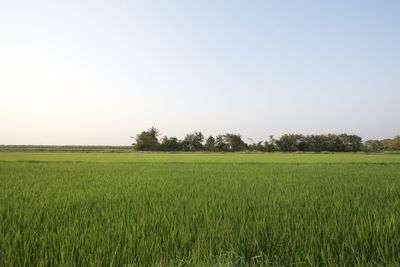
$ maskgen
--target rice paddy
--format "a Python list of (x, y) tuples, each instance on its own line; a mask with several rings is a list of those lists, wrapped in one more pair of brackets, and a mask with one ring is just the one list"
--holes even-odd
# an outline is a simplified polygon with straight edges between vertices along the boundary
[(91, 153), (34, 153), (2, 152), (0, 158), (0, 266), (252, 266), (400, 266), (400, 154), (294, 154), (274, 153), (270, 154), (176, 153), (123, 153), (113, 154)]

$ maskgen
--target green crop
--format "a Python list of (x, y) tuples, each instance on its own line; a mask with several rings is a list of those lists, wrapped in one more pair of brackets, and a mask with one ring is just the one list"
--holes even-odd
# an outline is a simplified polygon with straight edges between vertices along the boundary
[(0, 266), (246, 266), (250, 265), (281, 266), (399, 266), (400, 260), (400, 155), (330, 154), (153, 154), (149, 153), (115, 154), (41, 153), (0, 153)]
[(393, 163), (400, 164), (400, 154), (378, 154), (356, 153), (323, 153), (319, 154), (313, 153), (205, 153), (201, 152), (175, 153), (167, 153), (163, 152), (157, 153), (146, 152), (126, 153), (80, 153), (50, 152), (0, 152), (0, 162), (8, 161), (31, 162), (104, 162), (109, 163), (113, 162), (118, 163), (288, 163), (292, 164), (305, 163), (310, 163), (314, 164), (319, 163), (331, 164), (344, 163), (379, 163), (386, 164)]

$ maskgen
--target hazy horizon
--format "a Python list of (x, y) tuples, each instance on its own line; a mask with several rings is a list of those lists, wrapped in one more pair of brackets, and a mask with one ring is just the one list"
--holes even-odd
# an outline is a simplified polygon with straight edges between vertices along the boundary
[(394, 1), (217, 1), (186, 2), (182, 1), (16, 1), (0, 2), (0, 144), (65, 145), (130, 145), (133, 141), (130, 137), (155, 125), (165, 135), (183, 138), (186, 133), (202, 131), (205, 136), (231, 132), (259, 141), (286, 133), (316, 134), (335, 133), (359, 134), (364, 140), (390, 138), (400, 134), (400, 49), (400, 1)]

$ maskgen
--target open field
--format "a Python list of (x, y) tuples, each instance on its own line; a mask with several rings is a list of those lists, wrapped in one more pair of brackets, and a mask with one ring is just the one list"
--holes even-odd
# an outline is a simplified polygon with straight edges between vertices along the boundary
[(310, 163), (314, 164), (321, 163), (329, 164), (346, 163), (344, 164), (359, 163), (400, 164), (400, 154), (389, 153), (387, 154), (378, 153), (374, 154), (358, 153), (329, 153), (325, 154), (307, 153), (216, 153), (194, 153), (190, 152), (186, 153), (167, 153), (163, 152), (157, 153), (146, 152), (126, 153), (91, 153), (39, 152), (0, 152), (0, 161), (41, 162), (79, 162), (132, 163), (267, 163), (271, 164), (278, 163), (299, 164)]
[(275, 154), (161, 153), (124, 153), (112, 154), (90, 153), (38, 153), (2, 152), (0, 158), (0, 266), (173, 266), (180, 265), (199, 266), (212, 265), (227, 266), (238, 265), (307, 266), (311, 265), (328, 266), (400, 266), (400, 154)]
[(134, 147), (130, 146), (80, 146), (74, 145), (70, 146), (50, 145), (0, 145), (0, 152), (82, 152), (87, 152), (94, 153), (92, 152), (105, 153), (115, 153), (132, 152)]

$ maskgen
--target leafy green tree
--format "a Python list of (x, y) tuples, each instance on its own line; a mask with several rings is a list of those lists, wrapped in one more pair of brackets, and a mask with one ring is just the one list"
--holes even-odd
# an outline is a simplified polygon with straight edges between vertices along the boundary
[(204, 147), (205, 150), (208, 151), (215, 151), (215, 138), (213, 136), (209, 136), (206, 140)]
[(400, 150), (400, 136), (397, 136), (392, 139), (374, 140), (369, 140), (365, 142), (365, 146), (367, 150), (373, 151), (386, 150), (396, 151)]
[(243, 141), (240, 135), (236, 134), (226, 133), (228, 134), (224, 134), (223, 137), (225, 143), (228, 147), (228, 150), (231, 151), (242, 151), (246, 149), (247, 148), (247, 144)]
[(228, 133), (223, 135), (218, 135), (215, 140), (215, 150), (223, 152), (224, 151), (241, 151), (245, 150), (249, 147), (248, 146), (242, 139), (240, 135)]
[(326, 148), (323, 150), (331, 152), (337, 152), (346, 151), (346, 144), (348, 139), (347, 135), (343, 134), (339, 135), (333, 134), (327, 134), (329, 135), (325, 135), (326, 141)]
[(182, 142), (182, 146), (183, 150), (188, 151), (199, 151), (203, 150), (203, 146), (204, 138), (203, 134), (200, 132), (195, 132), (191, 134), (187, 134), (183, 141)]
[(250, 144), (247, 144), (247, 149), (250, 151), (257, 151), (264, 152), (266, 151), (266, 147), (264, 145), (262, 141), (261, 141), (257, 143), (252, 142), (254, 143)]
[(161, 141), (161, 142), (160, 146), (161, 150), (166, 151), (177, 151), (181, 150), (181, 144), (177, 138), (176, 137), (172, 137), (168, 138), (167, 136), (164, 136)]
[(388, 139), (382, 140), (382, 142), (385, 148), (385, 150), (400, 150), (400, 136), (397, 136), (392, 139)]
[(351, 152), (356, 152), (361, 150), (362, 144), (362, 139), (360, 136), (354, 135), (341, 134), (339, 137), (342, 142), (343, 146), (343, 149), (340, 151)]
[(222, 152), (229, 151), (229, 147), (227, 143), (226, 143), (223, 135), (217, 135), (215, 141), (215, 150), (218, 151)]
[(393, 144), (393, 150), (400, 150), (400, 136), (396, 136), (394, 139)]
[(136, 136), (136, 144), (134, 144), (134, 149), (138, 151), (156, 151), (160, 149), (160, 146), (159, 141), (157, 137), (159, 134), (158, 128), (152, 127), (147, 131), (144, 131)]
[(276, 140), (273, 135), (270, 135), (269, 140), (264, 142), (265, 151), (270, 152), (278, 151), (279, 149), (276, 143)]
[(278, 146), (280, 151), (289, 152), (299, 151), (298, 150), (298, 146), (300, 142), (301, 135), (293, 134), (285, 134), (281, 136), (279, 140), (277, 140), (277, 144)]
[(384, 150), (384, 147), (381, 141), (379, 140), (367, 140), (364, 145), (365, 150), (368, 151), (379, 151)]

